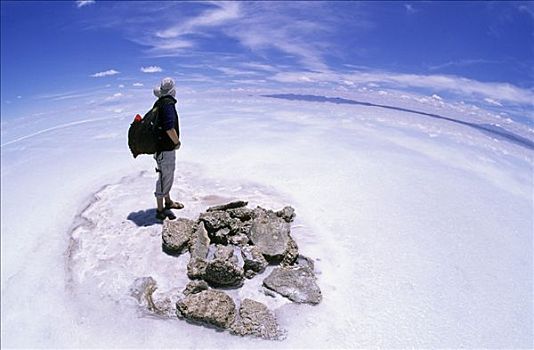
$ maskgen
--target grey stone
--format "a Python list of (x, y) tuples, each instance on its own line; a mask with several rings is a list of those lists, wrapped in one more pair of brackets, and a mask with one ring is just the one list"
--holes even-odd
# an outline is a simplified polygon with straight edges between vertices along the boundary
[(251, 279), (257, 275), (257, 272), (256, 272), (252, 270), (245, 270), (245, 278), (250, 279)]
[(231, 333), (243, 336), (248, 335), (270, 340), (275, 340), (280, 339), (284, 336), (284, 332), (280, 329), (275, 316), (264, 304), (250, 299), (244, 299), (241, 303), (239, 310), (239, 317), (231, 327)]
[(298, 249), (298, 247), (296, 243), (291, 236), (287, 245), (286, 251), (284, 252), (284, 256), (281, 263), (282, 266), (289, 266), (293, 264), (294, 264), (297, 259), (299, 254)]
[(141, 277), (134, 280), (134, 281), (130, 288), (130, 293), (138, 302), (142, 309), (147, 310), (149, 313), (164, 317), (171, 317), (174, 311), (173, 303), (170, 296), (159, 293), (155, 293), (157, 289), (157, 282), (151, 277)]
[(209, 289), (208, 283), (202, 280), (195, 280), (189, 282), (183, 292), (184, 295), (196, 294), (197, 293), (201, 292), (201, 291)]
[(145, 277), (136, 278), (132, 284), (130, 288), (130, 295), (136, 299), (140, 305), (146, 306), (150, 310), (156, 308), (152, 299), (152, 295), (157, 288), (157, 283), (151, 276)]
[(191, 220), (183, 218), (179, 218), (176, 220), (164, 220), (163, 224), (162, 233), (163, 247), (165, 251), (173, 253), (177, 253), (181, 252), (185, 248), (187, 248), (190, 239), (193, 235), (196, 229), (196, 223)]
[(189, 249), (192, 258), (206, 259), (208, 253), (209, 243), (210, 243), (208, 235), (203, 223), (200, 223), (197, 227), (196, 231), (194, 233), (189, 242)]
[(177, 315), (179, 317), (184, 317), (187, 319), (212, 325), (223, 328), (227, 328), (234, 322), (236, 314), (236, 307), (234, 302), (231, 297), (224, 292), (210, 289), (211, 290), (205, 290), (195, 294), (191, 294), (180, 300), (176, 303)]
[(259, 249), (255, 246), (250, 246), (246, 245), (241, 250), (241, 254), (243, 258), (244, 262), (244, 267), (245, 271), (251, 270), (256, 273), (262, 273), (268, 265), (268, 263)]
[(204, 259), (193, 257), (189, 260), (187, 267), (187, 274), (190, 279), (199, 279), (203, 278), (204, 275), (206, 270), (207, 265), (207, 261)]
[(249, 236), (251, 242), (258, 248), (268, 261), (278, 261), (282, 259), (288, 248), (288, 244), (290, 240), (289, 231), (290, 233), (290, 225), (284, 220), (271, 211), (259, 210), (256, 208), (255, 210), (258, 214), (253, 221)]
[(226, 211), (232, 218), (240, 219), (238, 220), (242, 221), (248, 221), (254, 218), (254, 212), (252, 209), (246, 208), (237, 208), (233, 209), (230, 209)]
[(228, 228), (222, 228), (214, 232), (212, 232), (208, 234), (211, 242), (213, 243), (220, 244), (227, 244), (228, 242), (229, 237), (230, 233), (230, 229)]
[(227, 228), (232, 218), (230, 216), (227, 212), (223, 211), (215, 211), (213, 212), (201, 213), (199, 217), (199, 221), (204, 223), (206, 230), (210, 233), (214, 233), (219, 230), (223, 228)]
[(294, 261), (294, 266), (305, 267), (307, 267), (311, 269), (311, 271), (314, 271), (314, 261), (310, 258), (299, 254), (295, 262)]
[(229, 236), (228, 241), (228, 243), (237, 246), (246, 246), (249, 241), (249, 239), (247, 235), (243, 234), (239, 234), (237, 235)]
[(297, 303), (305, 303), (316, 304), (320, 302), (322, 298), (321, 292), (316, 282), (316, 278), (312, 270), (308, 267), (277, 267), (272, 272), (263, 282), (264, 286), (284, 296)]
[(206, 210), (207, 212), (220, 211), (224, 211), (230, 209), (240, 208), (244, 207), (249, 203), (245, 201), (234, 201), (229, 203), (221, 205), (211, 207)]
[(249, 234), (251, 226), (252, 226), (252, 221), (249, 221), (243, 222), (238, 219), (232, 219), (229, 223), (230, 234), (233, 235), (243, 235), (241, 234), (247, 235)]
[(231, 246), (220, 245), (216, 245), (216, 249), (214, 255), (214, 259), (229, 260), (234, 254), (234, 248)]
[(289, 223), (293, 221), (296, 215), (295, 212), (294, 208), (290, 207), (292, 206), (287, 206), (282, 209), (276, 212), (277, 216), (278, 216), (282, 218), (287, 222)]
[(218, 259), (214, 259), (207, 264), (203, 278), (206, 281), (211, 285), (216, 286), (240, 287), (243, 283), (244, 277), (244, 271), (241, 267), (230, 261), (226, 260)]
[(187, 266), (187, 274), (189, 278), (194, 279), (198, 278), (202, 278), (207, 264), (206, 260), (209, 248), (209, 239), (203, 223), (199, 223), (195, 232), (191, 238), (189, 242), (190, 260)]

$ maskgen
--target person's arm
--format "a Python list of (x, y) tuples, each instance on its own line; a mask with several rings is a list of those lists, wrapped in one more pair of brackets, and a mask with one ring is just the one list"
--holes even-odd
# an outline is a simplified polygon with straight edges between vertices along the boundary
[(178, 145), (179, 141), (179, 139), (175, 129), (173, 127), (172, 129), (166, 130), (166, 132), (171, 139), (174, 143), (176, 145)]
[(175, 145), (179, 145), (179, 138), (175, 128), (174, 124), (176, 120), (176, 113), (173, 105), (168, 104), (163, 106), (163, 117), (162, 126), (171, 140), (173, 141)]

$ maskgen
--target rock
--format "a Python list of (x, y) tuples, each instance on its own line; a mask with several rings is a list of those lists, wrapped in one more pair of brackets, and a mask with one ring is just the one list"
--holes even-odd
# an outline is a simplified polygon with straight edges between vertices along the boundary
[(195, 294), (190, 294), (176, 303), (177, 312), (176, 313), (178, 317), (184, 317), (187, 319), (212, 325), (223, 328), (227, 328), (234, 322), (236, 314), (235, 304), (231, 297), (224, 292), (210, 289), (211, 290), (205, 290)]
[(196, 294), (197, 293), (201, 292), (201, 291), (209, 289), (208, 283), (202, 280), (195, 280), (190, 282), (189, 282), (183, 292), (184, 295)]
[(216, 249), (214, 254), (214, 258), (216, 259), (225, 260), (229, 260), (234, 254), (234, 248), (230, 246), (220, 245), (216, 245)]
[(262, 303), (249, 299), (244, 299), (241, 303), (239, 310), (239, 318), (231, 327), (231, 332), (242, 336), (249, 335), (271, 340), (279, 339), (285, 334), (279, 327), (275, 315)]
[(187, 274), (190, 279), (199, 279), (203, 278), (204, 275), (206, 270), (207, 265), (207, 261), (204, 259), (193, 257), (189, 260), (187, 267)]
[(213, 260), (208, 262), (203, 277), (203, 279), (213, 286), (219, 286), (238, 287), (243, 284), (244, 276), (244, 269), (228, 260), (216, 259)]
[(257, 275), (257, 272), (256, 272), (252, 270), (245, 270), (245, 278), (250, 279), (251, 279)]
[(223, 228), (227, 228), (232, 218), (230, 216), (227, 212), (223, 211), (213, 211), (215, 212), (201, 213), (199, 217), (199, 221), (204, 223), (206, 230), (210, 233), (214, 233), (219, 230)]
[(304, 267), (308, 267), (311, 271), (314, 271), (314, 262), (312, 259), (305, 256), (299, 254), (295, 262), (294, 261), (294, 266)]
[(258, 248), (268, 261), (280, 261), (283, 257), (288, 248), (290, 238), (289, 234), (291, 225), (271, 211), (259, 210), (256, 208), (255, 210), (258, 214), (253, 221), (249, 236), (251, 242)]
[(207, 264), (206, 260), (209, 248), (209, 239), (203, 223), (200, 223), (197, 228), (195, 232), (191, 238), (189, 242), (189, 250), (191, 255), (190, 260), (187, 266), (187, 274), (189, 278), (194, 279), (198, 278), (202, 278)]
[(224, 210), (239, 208), (244, 207), (249, 203), (245, 201), (234, 201), (229, 203), (221, 205), (211, 207), (206, 210), (207, 212), (220, 211), (226, 211)]
[(196, 228), (196, 223), (191, 220), (183, 218), (179, 218), (176, 220), (164, 220), (163, 224), (162, 233), (163, 247), (164, 251), (172, 253), (179, 253), (185, 248), (186, 248), (190, 239), (194, 233)]
[(152, 295), (157, 288), (157, 283), (151, 276), (145, 277), (136, 278), (130, 288), (130, 295), (136, 299), (140, 305), (147, 307), (148, 310), (153, 311), (155, 307), (152, 297)]
[(298, 247), (295, 241), (294, 241), (291, 236), (290, 239), (288, 243), (286, 251), (284, 252), (284, 256), (281, 263), (281, 266), (289, 266), (293, 264), (297, 259), (299, 254), (298, 249)]
[(263, 282), (266, 287), (284, 296), (297, 303), (305, 303), (316, 304), (320, 302), (322, 298), (321, 292), (316, 282), (316, 278), (312, 270), (308, 267), (277, 267), (272, 272)]
[(208, 253), (209, 245), (210, 241), (206, 230), (203, 223), (200, 223), (191, 238), (189, 242), (189, 249), (192, 258), (206, 259)]
[(276, 215), (280, 217), (289, 223), (293, 221), (296, 215), (295, 212), (294, 208), (290, 207), (292, 206), (287, 206), (282, 209), (276, 212)]
[(252, 223), (251, 221), (245, 222), (243, 222), (238, 219), (232, 218), (230, 222), (229, 223), (230, 234), (233, 235), (239, 235), (243, 234), (247, 235), (249, 234)]
[(244, 267), (245, 271), (252, 271), (255, 273), (252, 277), (257, 273), (263, 272), (268, 265), (268, 263), (259, 249), (255, 246), (244, 246), (241, 250), (241, 254), (243, 258), (244, 262)]
[(246, 246), (249, 241), (249, 239), (247, 235), (243, 234), (237, 234), (239, 235), (229, 236), (228, 239), (228, 243), (237, 246)]
[(130, 293), (138, 302), (141, 307), (147, 310), (151, 313), (159, 316), (170, 317), (175, 312), (171, 298), (167, 295), (159, 293), (155, 293), (157, 289), (157, 282), (151, 277), (141, 277), (135, 279), (130, 289)]
[(227, 244), (230, 233), (230, 229), (228, 228), (222, 228), (210, 234), (209, 235), (210, 240), (212, 243), (221, 244)]
[(244, 208), (237, 208), (233, 209), (230, 209), (226, 211), (232, 218), (240, 219), (238, 220), (242, 221), (248, 221), (254, 218), (254, 212), (252, 209)]

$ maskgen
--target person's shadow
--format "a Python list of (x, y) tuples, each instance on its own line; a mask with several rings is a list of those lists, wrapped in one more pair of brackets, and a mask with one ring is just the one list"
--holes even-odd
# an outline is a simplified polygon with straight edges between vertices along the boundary
[(135, 212), (131, 212), (127, 217), (127, 219), (133, 222), (138, 226), (144, 227), (145, 226), (151, 226), (157, 224), (162, 224), (162, 221), (156, 218), (156, 208), (151, 208), (153, 209), (141, 210)]

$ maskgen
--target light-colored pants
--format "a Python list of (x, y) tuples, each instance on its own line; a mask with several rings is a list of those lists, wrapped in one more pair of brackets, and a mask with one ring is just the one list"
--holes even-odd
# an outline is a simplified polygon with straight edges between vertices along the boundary
[(162, 198), (168, 195), (170, 191), (173, 184), (175, 167), (175, 150), (170, 151), (164, 151), (154, 154), (157, 165), (156, 171), (158, 172), (158, 179), (156, 183), (156, 190), (154, 194), (158, 198)]

